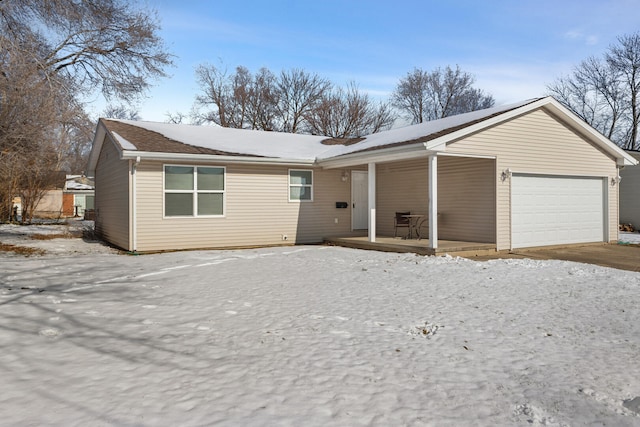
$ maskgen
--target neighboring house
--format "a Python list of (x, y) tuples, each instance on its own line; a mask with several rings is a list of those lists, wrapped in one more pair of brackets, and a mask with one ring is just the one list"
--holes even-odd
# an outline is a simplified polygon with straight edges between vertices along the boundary
[[(81, 175), (65, 175), (63, 171), (56, 183), (47, 191), (39, 202), (34, 210), (34, 218), (48, 218), (79, 217), (84, 216), (85, 209), (93, 209), (94, 199), (94, 185), (92, 179)], [(22, 205), (20, 197), (15, 197), (13, 204), (18, 207), (18, 214), (22, 215)]]
[(85, 210), (94, 210), (94, 199), (95, 191), (93, 179), (82, 175), (67, 175), (65, 186), (63, 192), (63, 216), (70, 217), (85, 217)]
[[(620, 184), (620, 224), (632, 224), (636, 230), (640, 229), (640, 166), (634, 166), (621, 169), (620, 174), (621, 179)], [(640, 151), (627, 151), (628, 154), (640, 161)]]
[[(63, 195), (63, 191), (65, 184), (65, 172), (52, 172), (51, 175), (52, 179), (52, 183), (35, 206), (33, 213), (33, 218), (60, 218), (62, 214)], [(14, 205), (18, 206), (19, 215), (22, 215), (22, 201), (20, 198), (20, 202)]]
[(497, 250), (572, 243), (617, 241), (618, 233), (618, 168), (636, 164), (635, 160), (552, 98), (547, 97), (455, 116), (421, 124), (394, 129), (356, 139), (340, 140), (316, 136), (161, 123), (101, 119), (98, 123), (89, 162), (89, 173), (96, 177), (96, 231), (109, 242), (126, 250), (140, 252), (183, 249), (247, 247), (293, 243), (317, 243), (330, 236), (348, 236), (365, 232), (372, 243), (379, 236), (394, 236), (393, 221), (395, 211), (409, 211), (429, 217), (429, 246), (436, 249), (439, 239), (492, 243)]

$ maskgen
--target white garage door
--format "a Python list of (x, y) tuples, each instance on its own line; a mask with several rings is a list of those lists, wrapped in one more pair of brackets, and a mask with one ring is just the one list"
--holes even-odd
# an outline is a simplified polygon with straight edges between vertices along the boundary
[(512, 247), (516, 248), (574, 243), (599, 242), (604, 240), (604, 200), (603, 179), (597, 178), (517, 175), (512, 175)]

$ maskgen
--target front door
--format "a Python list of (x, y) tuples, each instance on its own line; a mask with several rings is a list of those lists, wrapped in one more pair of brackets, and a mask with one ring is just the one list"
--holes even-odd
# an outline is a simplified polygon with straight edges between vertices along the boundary
[(357, 230), (368, 229), (368, 173), (365, 171), (352, 171), (352, 199), (351, 203), (352, 209), (352, 229)]

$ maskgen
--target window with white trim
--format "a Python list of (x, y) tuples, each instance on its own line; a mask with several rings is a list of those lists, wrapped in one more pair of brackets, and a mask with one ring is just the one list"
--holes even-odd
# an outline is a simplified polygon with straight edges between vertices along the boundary
[(164, 165), (164, 217), (179, 217), (224, 216), (225, 187), (225, 167), (217, 167), (185, 166), (175, 165)]
[(289, 201), (313, 201), (313, 170), (297, 170), (291, 169), (289, 172)]

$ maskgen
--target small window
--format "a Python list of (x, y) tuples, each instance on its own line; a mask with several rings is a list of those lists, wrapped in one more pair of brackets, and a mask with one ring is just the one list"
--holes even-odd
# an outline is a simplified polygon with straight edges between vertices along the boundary
[(183, 216), (224, 216), (225, 168), (221, 167), (208, 167), (174, 166), (165, 165), (164, 170), (164, 197), (165, 205), (164, 209), (165, 217)]
[(289, 201), (313, 201), (313, 171), (307, 170), (289, 170)]

